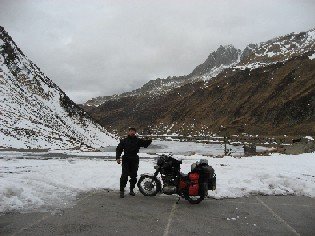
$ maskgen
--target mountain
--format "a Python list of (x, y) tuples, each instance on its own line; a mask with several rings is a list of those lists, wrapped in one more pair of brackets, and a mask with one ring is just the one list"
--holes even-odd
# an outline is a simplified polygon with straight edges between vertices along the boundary
[(160, 134), (173, 133), (188, 135), (203, 135), (221, 131), (223, 126), (232, 133), (246, 133), (270, 135), (287, 134), (315, 134), (315, 29), (305, 32), (293, 33), (257, 44), (250, 44), (242, 52), (230, 45), (225, 47), (221, 46), (190, 74), (186, 76), (172, 77), (150, 81), (140, 88), (131, 92), (107, 97), (103, 100), (96, 98), (82, 105), (92, 116), (108, 129), (123, 132), (129, 125), (139, 127), (142, 132), (148, 132)]
[(77, 105), (55, 84), (30, 60), (23, 53), (4, 29), (0, 26), (0, 148), (39, 148), (62, 149), (90, 147), (95, 148), (116, 144), (117, 138), (102, 127), (97, 123), (81, 108)]
[(115, 100), (126, 97), (141, 96), (153, 97), (162, 95), (167, 93), (175, 88), (177, 88), (189, 83), (211, 79), (211, 78), (216, 76), (219, 73), (225, 68), (235, 64), (238, 62), (241, 52), (242, 51), (237, 49), (231, 45), (223, 46), (221, 45), (216, 51), (211, 53), (205, 62), (196, 67), (193, 72), (186, 76), (170, 76), (165, 79), (158, 78), (154, 80), (151, 80), (140, 88), (132, 91), (114, 95), (112, 96), (102, 96), (94, 98), (86, 102), (84, 105), (87, 110), (90, 105), (96, 107), (106, 102), (111, 100)]

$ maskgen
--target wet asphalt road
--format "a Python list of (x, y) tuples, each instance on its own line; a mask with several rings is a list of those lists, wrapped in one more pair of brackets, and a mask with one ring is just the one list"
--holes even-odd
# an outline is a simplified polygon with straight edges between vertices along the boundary
[(134, 197), (127, 195), (124, 199), (120, 199), (117, 192), (105, 191), (91, 192), (81, 196), (74, 207), (53, 212), (33, 213), (9, 213), (0, 216), (0, 235), (151, 235), (268, 235), (315, 235), (315, 198), (295, 196), (252, 196), (247, 198), (227, 199), (221, 200), (207, 199), (198, 205), (191, 205), (183, 200), (176, 204), (177, 197), (161, 195), (154, 197), (144, 197), (139, 193)]

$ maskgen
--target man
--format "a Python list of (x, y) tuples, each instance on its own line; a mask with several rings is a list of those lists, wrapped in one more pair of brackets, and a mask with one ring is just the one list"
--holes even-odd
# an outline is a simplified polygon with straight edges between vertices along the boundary
[[(152, 140), (147, 140), (141, 139), (136, 136), (136, 128), (129, 128), (127, 137), (121, 140), (116, 149), (116, 160), (119, 165), (122, 161), (122, 172), (120, 180), (120, 197), (123, 198), (124, 196), (124, 189), (128, 181), (128, 176), (130, 176), (130, 195), (135, 197), (134, 189), (137, 182), (137, 173), (139, 165), (139, 158), (138, 154), (140, 147), (147, 148), (151, 144)], [(123, 151), (124, 154), (121, 161), (120, 157)]]

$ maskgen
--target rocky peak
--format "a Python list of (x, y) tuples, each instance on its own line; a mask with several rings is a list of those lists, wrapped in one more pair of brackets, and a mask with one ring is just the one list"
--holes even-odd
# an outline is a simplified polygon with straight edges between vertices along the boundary
[(221, 67), (223, 65), (230, 65), (237, 62), (241, 53), (241, 50), (237, 49), (232, 45), (228, 45), (224, 46), (220, 45), (220, 47), (209, 55), (205, 62), (196, 67), (193, 71), (189, 76), (197, 76), (205, 74), (210, 72), (215, 68)]

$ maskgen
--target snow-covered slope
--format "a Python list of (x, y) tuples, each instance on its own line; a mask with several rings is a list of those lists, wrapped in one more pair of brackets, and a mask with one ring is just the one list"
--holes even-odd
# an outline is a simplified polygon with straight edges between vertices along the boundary
[(278, 37), (259, 44), (249, 44), (244, 50), (241, 56), (240, 62), (237, 67), (251, 68), (251, 69), (279, 62), (283, 62), (288, 60), (293, 57), (297, 56), (306, 55), (312, 55), (315, 51), (315, 28), (305, 32), (293, 33), (283, 36)]
[(25, 148), (43, 148), (58, 149), (79, 148), (85, 146), (89, 146), (95, 148), (116, 144), (117, 140), (115, 136), (109, 133), (91, 119), (86, 113), (67, 97), (67, 95), (55, 84), (31, 61), (24, 55), (4, 29), (0, 26), (0, 147)]

